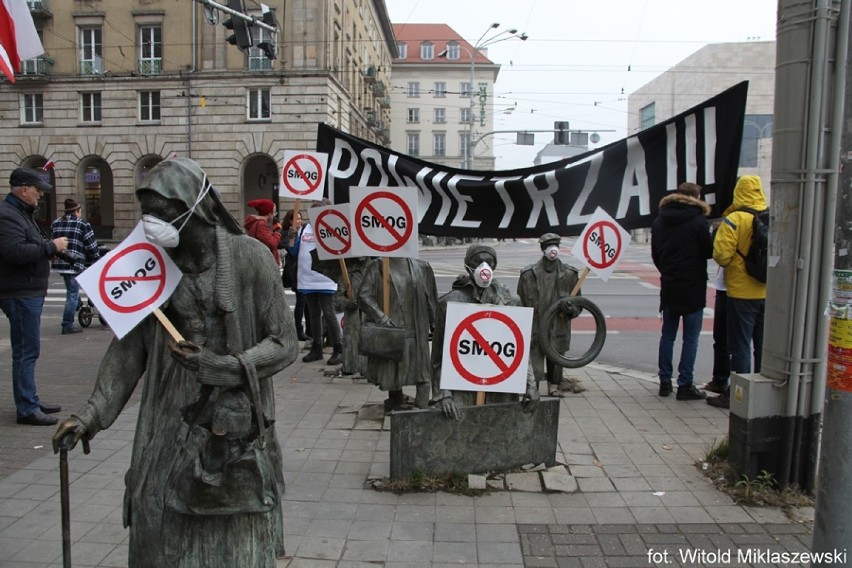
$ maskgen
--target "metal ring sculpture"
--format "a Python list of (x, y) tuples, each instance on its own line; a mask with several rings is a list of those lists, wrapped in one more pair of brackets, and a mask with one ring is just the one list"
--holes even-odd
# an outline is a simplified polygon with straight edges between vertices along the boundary
[[(548, 360), (560, 366), (567, 368), (579, 368), (589, 364), (599, 355), (604, 345), (606, 337), (606, 322), (603, 314), (596, 304), (586, 297), (580, 296), (565, 297), (558, 300), (546, 311), (541, 320), (539, 336), (541, 346)], [(595, 337), (588, 351), (579, 357), (569, 357), (555, 349), (546, 331), (551, 329), (553, 320), (558, 314), (565, 314), (569, 316), (575, 312), (574, 307), (587, 310), (595, 319)]]

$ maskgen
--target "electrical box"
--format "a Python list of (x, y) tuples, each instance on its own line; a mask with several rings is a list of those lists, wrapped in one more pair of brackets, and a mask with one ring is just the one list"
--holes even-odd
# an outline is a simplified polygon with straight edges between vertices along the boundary
[(757, 374), (735, 374), (731, 374), (729, 435), (729, 453), (728, 460), (738, 476), (747, 475), (751, 480), (765, 470), (773, 474), (777, 480), (780, 472), (783, 436), (785, 420), (786, 383)]

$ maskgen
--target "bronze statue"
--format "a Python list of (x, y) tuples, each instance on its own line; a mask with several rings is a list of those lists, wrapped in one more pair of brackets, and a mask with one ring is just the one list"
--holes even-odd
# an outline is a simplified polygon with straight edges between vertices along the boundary
[(407, 385), (416, 385), (416, 395), (413, 406), (420, 408), (428, 407), (430, 392), (429, 334), (435, 323), (435, 308), (437, 301), (437, 287), (431, 266), (424, 260), (405, 258), (390, 258), (390, 310), (383, 309), (382, 258), (368, 263), (359, 292), (358, 301), (362, 314), (362, 337), (359, 347), (360, 351), (368, 356), (367, 380), (389, 394), (385, 404), (386, 411), (410, 409), (412, 404), (404, 399), (402, 388)]
[(228, 213), (200, 167), (190, 159), (167, 159), (153, 168), (137, 190), (147, 237), (165, 248), (184, 276), (162, 310), (187, 340), (177, 344), (154, 317), (148, 317), (120, 340), (114, 339), (106, 351), (89, 401), (75, 414), (61, 422), (53, 440), (55, 448), (91, 438), (114, 422), (143, 376), (144, 380), (130, 467), (125, 479), (124, 524), (130, 528), (129, 561), (130, 568), (174, 566), (193, 568), (245, 566), (273, 568), (284, 550), (281, 502), (284, 489), (281, 452), (273, 427), (275, 408), (271, 377), (295, 360), (298, 345), (292, 314), (286, 303), (275, 262), (264, 244), (244, 234), (240, 224)]
[(539, 240), (542, 256), (537, 262), (522, 269), (517, 290), (523, 305), (534, 308), (533, 328), (530, 355), (530, 365), (532, 366), (537, 384), (544, 380), (548, 382), (548, 394), (560, 397), (559, 387), (563, 374), (562, 367), (546, 359), (542, 345), (543, 341), (552, 340), (555, 348), (562, 353), (570, 348), (571, 323), (570, 319), (579, 315), (581, 308), (571, 307), (574, 312), (565, 317), (559, 317), (551, 330), (540, 330), (542, 318), (549, 308), (562, 297), (569, 297), (579, 278), (577, 269), (558, 259), (561, 237), (553, 233), (545, 233)]
[[(462, 417), (458, 406), (471, 406), (475, 403), (476, 391), (452, 391), (440, 388), (447, 303), (452, 302), (487, 304), (502, 306), (521, 306), (520, 298), (507, 287), (492, 277), (497, 265), (496, 251), (490, 246), (475, 244), (468, 248), (464, 261), (466, 272), (455, 280), (450, 291), (439, 298), (431, 355), (432, 381), (432, 397), (430, 404), (437, 406), (445, 417), (458, 420)], [(527, 375), (527, 388), (523, 397), (524, 411), (531, 412), (540, 395), (530, 366)], [(487, 393), (486, 404), (492, 404), (518, 401), (518, 395), (511, 393)]]
[(338, 310), (344, 313), (343, 328), (343, 362), (341, 370), (342, 375), (356, 375), (367, 376), (367, 358), (359, 352), (359, 346), (361, 331), (361, 315), (357, 301), (358, 293), (362, 284), (366, 267), (373, 260), (369, 257), (354, 257), (346, 260), (346, 268), (353, 298), (349, 297), (341, 275), (338, 280), (339, 286), (335, 301)]

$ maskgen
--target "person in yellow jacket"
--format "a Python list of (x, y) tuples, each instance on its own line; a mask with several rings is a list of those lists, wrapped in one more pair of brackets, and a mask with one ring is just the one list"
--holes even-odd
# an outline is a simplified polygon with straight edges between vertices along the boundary
[[(759, 212), (767, 210), (766, 199), (759, 176), (742, 176), (738, 180), (734, 189), (733, 202), (726, 210), (714, 240), (713, 258), (719, 266), (724, 267), (725, 284), (727, 288), (727, 339), (731, 362), (731, 371), (738, 373), (752, 373), (751, 352), (754, 357), (754, 372), (760, 372), (762, 352), (766, 285), (746, 273), (745, 258), (751, 245), (754, 216), (741, 208), (748, 208)], [(725, 408), (729, 407), (729, 386), (725, 393), (707, 401), (711, 405)]]

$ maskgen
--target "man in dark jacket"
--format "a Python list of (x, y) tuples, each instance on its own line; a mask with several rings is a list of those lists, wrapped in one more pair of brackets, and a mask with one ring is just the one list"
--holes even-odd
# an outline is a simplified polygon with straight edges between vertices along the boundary
[(40, 402), (35, 383), (35, 365), (40, 353), (40, 320), (45, 297), (47, 293), (50, 264), (49, 259), (68, 248), (68, 240), (64, 237), (49, 240), (44, 237), (33, 218), (41, 193), (53, 187), (31, 169), (16, 168), (10, 176), (11, 191), (0, 204), (0, 307), (9, 320), (12, 352), (12, 381), (18, 424), (50, 426), (58, 422), (47, 414), (61, 411), (60, 406)]
[(693, 379), (693, 369), (697, 353), (699, 335), (702, 327), (703, 311), (706, 304), (707, 260), (712, 256), (713, 246), (707, 216), (710, 212), (710, 207), (700, 199), (702, 187), (693, 183), (682, 183), (676, 191), (661, 200), (658, 217), (653, 222), (651, 248), (653, 262), (661, 274), (660, 309), (662, 313), (662, 333), (659, 345), (658, 364), (660, 384), (659, 396), (667, 396), (672, 392), (673, 358), (673, 348), (681, 318), (683, 322), (683, 342), (678, 371), (677, 400), (703, 400), (707, 395), (695, 387)]

